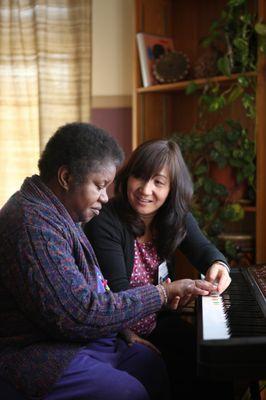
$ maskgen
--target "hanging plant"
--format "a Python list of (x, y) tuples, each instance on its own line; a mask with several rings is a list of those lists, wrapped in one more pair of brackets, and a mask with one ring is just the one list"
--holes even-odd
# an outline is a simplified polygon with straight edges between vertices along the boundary
[(199, 104), (200, 108), (199, 117), (201, 120), (206, 117), (206, 113), (211, 113), (220, 112), (227, 106), (229, 106), (238, 99), (240, 99), (246, 115), (251, 119), (255, 119), (256, 113), (255, 107), (256, 85), (256, 78), (252, 76), (239, 75), (236, 80), (233, 81), (226, 86), (217, 82), (207, 82), (203, 88), (199, 86), (194, 82), (191, 82), (186, 89), (186, 94), (190, 94), (200, 90)]
[(202, 40), (202, 46), (207, 47), (211, 46), (219, 50), (221, 55), (217, 60), (217, 67), (221, 74), (229, 77), (233, 73), (238, 73), (255, 70), (257, 57), (257, 41), (255, 29), (256, 15), (251, 14), (248, 10), (247, 0), (230, 0), (222, 12), (220, 18), (214, 21), (213, 22), (210, 27), (208, 36)]
[[(265, 24), (256, 24), (256, 15), (249, 12), (247, 4), (247, 0), (230, 0), (222, 12), (220, 18), (212, 22), (207, 36), (201, 40), (201, 44), (203, 48), (209, 48), (215, 54), (217, 75), (221, 74), (230, 78), (233, 72), (240, 74), (236, 80), (228, 81), (226, 85), (222, 83), (209, 81), (205, 84), (204, 88), (200, 87), (193, 81), (187, 86), (186, 91), (187, 95), (193, 93), (197, 90), (201, 90), (199, 101), (200, 108), (199, 119), (206, 119), (206, 113), (220, 112), (227, 106), (229, 106), (238, 99), (240, 99), (246, 114), (251, 119), (255, 119), (255, 106), (256, 78), (245, 74), (256, 70), (257, 56), (257, 38), (258, 34), (261, 50), (266, 49), (266, 28)], [(205, 67), (201, 66), (201, 74)], [(208, 78), (211, 76), (206, 74), (205, 77)]]

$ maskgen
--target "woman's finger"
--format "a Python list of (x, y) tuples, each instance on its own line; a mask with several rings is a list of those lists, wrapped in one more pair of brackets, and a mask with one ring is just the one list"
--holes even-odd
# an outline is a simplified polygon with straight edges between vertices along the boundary
[(176, 310), (178, 307), (180, 301), (180, 297), (178, 296), (176, 296), (171, 302), (168, 306), (171, 310)]

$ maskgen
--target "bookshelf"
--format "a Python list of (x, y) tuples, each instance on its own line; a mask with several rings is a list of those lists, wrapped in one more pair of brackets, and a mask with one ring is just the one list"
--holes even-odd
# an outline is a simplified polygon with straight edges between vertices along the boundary
[[(204, 86), (207, 82), (211, 83), (213, 82), (217, 82), (226, 85), (228, 82), (236, 80), (239, 75), (240, 74), (232, 74), (230, 77), (222, 76), (213, 77), (208, 79), (196, 79), (184, 81), (180, 81), (175, 83), (165, 84), (160, 84), (147, 87), (140, 87), (136, 89), (138, 94), (139, 93), (148, 93), (157, 92), (157, 93), (182, 91), (185, 90), (190, 83), (193, 82), (199, 87)], [(243, 75), (248, 77), (251, 76), (257, 76), (257, 73), (253, 71), (249, 72), (247, 72), (240, 75), (244, 76)]]
[[(184, 93), (191, 79), (168, 84), (158, 84), (144, 88), (142, 84), (137, 46), (134, 40), (134, 59), (133, 124), (133, 147), (149, 139), (167, 137), (174, 132), (189, 132), (197, 117), (197, 94), (188, 96)], [(198, 40), (207, 35), (211, 21), (218, 18), (227, 0), (135, 0), (135, 33), (144, 32), (173, 38), (176, 50), (183, 51), (189, 58), (192, 65), (197, 59), (202, 51)], [(246, 76), (255, 76), (257, 80), (256, 109), (256, 126), (249, 121), (237, 103), (230, 109), (225, 117), (239, 119), (248, 130), (254, 133), (257, 145), (256, 174), (256, 204), (252, 206), (246, 205), (244, 210), (249, 217), (244, 230), (250, 229), (256, 238), (255, 262), (266, 262), (266, 247), (265, 243), (266, 231), (266, 135), (266, 57), (260, 53), (256, 72), (247, 72)], [(250, 5), (257, 8), (258, 18), (261, 22), (266, 22), (266, 5), (264, 0), (250, 1)], [(230, 81), (235, 80), (239, 74), (233, 74), (230, 78), (223, 76), (212, 77), (208, 80), (226, 85)], [(181, 255), (178, 261), (183, 266), (187, 276), (187, 266)], [(193, 80), (201, 87), (206, 83), (206, 79)], [(191, 277), (195, 277), (195, 271), (191, 268)], [(182, 276), (182, 266), (179, 274)]]

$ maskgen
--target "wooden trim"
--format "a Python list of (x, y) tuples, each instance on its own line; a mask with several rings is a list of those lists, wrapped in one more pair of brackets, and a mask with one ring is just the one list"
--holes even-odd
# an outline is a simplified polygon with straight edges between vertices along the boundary
[[(265, 202), (266, 196), (266, 58), (265, 54), (259, 52), (258, 66), (257, 71), (258, 73), (256, 103), (257, 101), (256, 112), (257, 110), (256, 119), (256, 140), (258, 144), (256, 151), (257, 157), (257, 167), (256, 190), (256, 262), (261, 263), (266, 262), (266, 206)], [(265, 0), (259, 0), (259, 21), (265, 23), (266, 23), (266, 7)]]
[[(135, 60), (133, 67), (133, 101), (132, 124), (132, 149), (134, 150), (140, 142), (140, 136), (139, 138), (141, 128), (141, 124), (139, 116), (140, 115), (141, 101), (137, 93), (136, 88), (140, 86), (141, 82), (140, 73), (140, 68), (135, 33), (133, 36), (133, 60)], [(140, 0), (135, 0), (134, 5), (134, 24), (135, 28), (134, 32), (144, 31), (144, 14), (143, 5)]]
[(129, 95), (124, 95), (118, 96), (120, 95), (116, 95), (112, 96), (92, 96), (92, 108), (131, 108), (132, 106), (132, 97)]

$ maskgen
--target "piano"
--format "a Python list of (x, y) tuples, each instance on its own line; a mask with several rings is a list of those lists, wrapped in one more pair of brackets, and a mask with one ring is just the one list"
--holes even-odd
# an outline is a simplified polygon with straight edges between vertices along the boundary
[(213, 294), (209, 296), (199, 297), (197, 301), (197, 324), (198, 342), (197, 367), (199, 376), (224, 380), (228, 379), (233, 380), (245, 379), (257, 381), (266, 378), (266, 265), (262, 264), (244, 268), (232, 268), (231, 273), (232, 283), (222, 295)]

